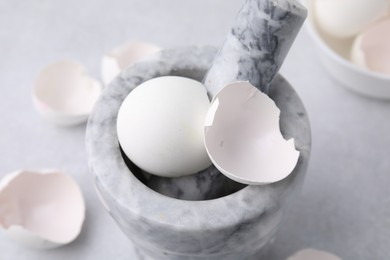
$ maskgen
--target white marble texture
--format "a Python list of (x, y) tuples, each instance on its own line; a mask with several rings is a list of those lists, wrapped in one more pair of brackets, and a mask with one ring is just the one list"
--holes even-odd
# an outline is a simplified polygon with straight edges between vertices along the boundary
[[(300, 189), (309, 161), (311, 142), (311, 135), (309, 121), (304, 106), (291, 86), (279, 75), (274, 82), (269, 94), (281, 111), (280, 120), (281, 131), (286, 139), (294, 138), (296, 147), (301, 153), (296, 167), (289, 177), (279, 182), (267, 185), (247, 186), (232, 194), (212, 200), (190, 201), (166, 197), (148, 188), (148, 179), (142, 183), (136, 176), (137, 171), (133, 166), (127, 167), (119, 146), (116, 127), (117, 113), (124, 99), (138, 85), (154, 77), (169, 75), (190, 77), (199, 80), (204, 76), (215, 53), (215, 49), (208, 47), (185, 47), (163, 51), (151, 61), (140, 63), (126, 69), (107, 86), (92, 112), (87, 126), (86, 141), (88, 160), (93, 180), (107, 210), (138, 249), (140, 258), (166, 260), (203, 259), (214, 260), (259, 259), (273, 240), (275, 234), (285, 210)], [(207, 188), (219, 190), (219, 186), (207, 185), (210, 179), (207, 170), (201, 179), (194, 175), (183, 188), (182, 192), (186, 193), (187, 186), (192, 186), (193, 191), (199, 187), (206, 186), (206, 191), (201, 189), (200, 192), (210, 193)], [(174, 185), (170, 182), (165, 185)]]
[(224, 43), (221, 47), (218, 54), (215, 58), (212, 65), (204, 79), (204, 83), (209, 90), (209, 95), (211, 99), (226, 85), (236, 81), (248, 81), (263, 92), (268, 93), (272, 81), (282, 65), (284, 60), (298, 33), (307, 15), (307, 9), (295, 0), (246, 0), (236, 17), (233, 25)]
[[(73, 176), (81, 186), (87, 201), (87, 218), (81, 235), (74, 243), (62, 248), (43, 252), (21, 248), (10, 241), (0, 232), (0, 260), (7, 260), (130, 259), (135, 253), (127, 238), (99, 202), (88, 172), (84, 144), (85, 126), (65, 129), (52, 126), (43, 121), (34, 110), (30, 97), (32, 83), (40, 69), (50, 62), (58, 59), (69, 58), (80, 60), (95, 77), (99, 78), (101, 55), (118, 45), (132, 39), (150, 41), (167, 48), (186, 45), (210, 45), (221, 46), (232, 23), (232, 19), (244, 0), (212, 0), (208, 1), (190, 0), (117, 0), (113, 1), (99, 0), (46, 0), (36, 1), (14, 0), (0, 0), (0, 124), (0, 176), (19, 168), (59, 167)], [(283, 260), (298, 250), (309, 247), (329, 251), (344, 259), (363, 260), (386, 260), (390, 254), (390, 202), (388, 189), (390, 182), (390, 161), (388, 157), (390, 150), (390, 103), (362, 97), (346, 90), (329, 76), (320, 64), (314, 45), (306, 31), (302, 29), (282, 68), (282, 73), (294, 86), (307, 108), (311, 122), (313, 137), (312, 155), (302, 192), (288, 212), (288, 216), (279, 229), (268, 260)]]

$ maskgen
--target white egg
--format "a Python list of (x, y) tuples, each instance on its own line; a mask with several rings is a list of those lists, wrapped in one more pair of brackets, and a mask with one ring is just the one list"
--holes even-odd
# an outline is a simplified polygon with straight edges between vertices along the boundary
[(357, 65), (362, 68), (368, 69), (372, 71), (390, 75), (390, 18), (374, 24), (359, 34), (354, 41), (353, 46), (351, 52), (351, 60)]
[(352, 37), (375, 21), (386, 16), (390, 11), (390, 0), (315, 0), (315, 16), (320, 27), (327, 33), (335, 37), (344, 38)]
[(295, 253), (294, 255), (289, 257), (287, 260), (340, 260), (342, 259), (330, 253), (313, 249), (307, 248), (309, 249), (304, 249)]
[(4, 228), (9, 237), (24, 246), (40, 249), (45, 249), (57, 247), (72, 242), (80, 234), (85, 216), (85, 204), (83, 196), (80, 189), (75, 181), (69, 176), (57, 171), (42, 171), (38, 172), (26, 171), (19, 171), (10, 174), (3, 178), (0, 184), (0, 227)]
[(204, 85), (197, 81), (187, 78), (172, 76), (166, 76), (152, 79), (143, 83), (130, 92), (119, 109), (117, 121), (117, 131), (120, 144), (124, 152), (133, 163), (145, 171), (152, 174), (167, 177), (177, 177), (196, 173), (210, 166), (211, 162), (204, 147), (203, 138), (203, 127), (206, 114), (210, 103)]
[(280, 111), (275, 104), (275, 102), (248, 82), (237, 82), (225, 86), (215, 97), (208, 112), (206, 119), (204, 137), (206, 149), (214, 165), (226, 176), (240, 183), (258, 185), (271, 183), (279, 181), (285, 178), (292, 172), (296, 165), (299, 157), (299, 151), (295, 150), (294, 139), (286, 141), (281, 134), (279, 127), (279, 119)]

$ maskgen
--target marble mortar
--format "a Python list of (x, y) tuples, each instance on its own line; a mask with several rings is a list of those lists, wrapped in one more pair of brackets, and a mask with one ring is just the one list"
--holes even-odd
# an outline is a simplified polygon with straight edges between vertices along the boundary
[[(296, 147), (300, 152), (298, 163), (291, 175), (282, 181), (273, 184), (258, 186), (237, 186), (226, 193), (214, 194), (216, 199), (192, 201), (169, 197), (156, 191), (161, 186), (167, 187), (163, 180), (154, 180), (152, 185), (149, 176), (145, 175), (122, 155), (116, 132), (116, 121), (118, 110), (126, 96), (137, 86), (145, 81), (158, 76), (173, 75), (188, 77), (201, 81), (211, 64), (216, 53), (216, 49), (211, 47), (188, 47), (162, 51), (152, 60), (140, 63), (126, 69), (104, 90), (89, 119), (86, 136), (86, 144), (90, 169), (99, 196), (106, 209), (129, 238), (137, 250), (139, 259), (222, 259), (226, 260), (249, 259), (259, 259), (273, 239), (284, 212), (301, 186), (307, 167), (310, 153), (311, 135), (309, 122), (305, 108), (294, 90), (280, 75), (276, 76), (268, 94), (281, 110), (280, 128), (285, 139), (294, 138)], [(181, 187), (181, 193), (186, 193), (187, 188), (198, 191), (198, 186), (205, 188), (198, 193), (205, 194), (212, 192), (213, 186), (206, 182), (210, 179), (198, 178), (196, 187)], [(217, 172), (215, 176), (224, 176), (212, 168), (202, 174)], [(187, 195), (190, 200), (192, 195)]]

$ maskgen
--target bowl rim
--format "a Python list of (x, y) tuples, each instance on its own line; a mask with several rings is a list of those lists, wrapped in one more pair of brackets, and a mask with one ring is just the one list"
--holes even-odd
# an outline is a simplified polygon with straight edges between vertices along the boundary
[[(309, 34), (320, 47), (320, 48), (324, 50), (327, 55), (337, 62), (338, 62), (352, 70), (358, 73), (364, 74), (366, 76), (377, 80), (377, 79), (386, 81), (390, 81), (390, 75), (388, 75), (374, 71), (369, 71), (371, 70), (361, 68), (345, 58), (341, 56), (326, 43), (318, 32), (317, 26), (315, 23), (315, 12), (312, 6), (314, 1), (308, 0), (302, 0), (307, 7), (309, 11), (308, 19), (305, 23), (305, 26)], [(390, 84), (389, 87), (390, 90)]]
[[(309, 132), (305, 139), (308, 143), (307, 153), (301, 151), (299, 161), (293, 172), (286, 178), (278, 182), (265, 185), (250, 185), (232, 194), (216, 199), (196, 201), (182, 200), (165, 196), (149, 188), (134, 176), (126, 165), (120, 152), (118, 139), (116, 135), (116, 114), (122, 102), (131, 90), (149, 77), (156, 77), (155, 73), (162, 75), (172, 75), (164, 72), (177, 70), (179, 66), (186, 64), (181, 60), (192, 61), (192, 66), (203, 71), (208, 68), (216, 52), (214, 47), (206, 46), (202, 47), (186, 47), (169, 50), (162, 50), (154, 59), (138, 63), (127, 68), (106, 87), (92, 112), (88, 122), (86, 133), (86, 145), (90, 171), (97, 189), (105, 204), (112, 208), (107, 209), (115, 219), (114, 211), (125, 211), (128, 217), (138, 218), (164, 226), (168, 226), (174, 230), (184, 230), (199, 231), (199, 227), (210, 230), (223, 229), (234, 226), (244, 221), (249, 221), (263, 214), (267, 211), (273, 211), (280, 206), (279, 202), (274, 202), (274, 196), (287, 196), (291, 184), (301, 182), (309, 160), (311, 137), (309, 120), (303, 104), (298, 95), (292, 87), (282, 76), (278, 75), (275, 80), (281, 80), (290, 88), (306, 114), (303, 120), (308, 126)], [(237, 201), (246, 201), (245, 206), (242, 210), (238, 210), (234, 221), (224, 221), (224, 218)], [(190, 214), (183, 219), (184, 214), (191, 212), (194, 208), (207, 213), (213, 212), (212, 216), (217, 218), (212, 221), (208, 217), (202, 218), (197, 215)], [(122, 84), (134, 84), (124, 96), (117, 91)], [(146, 204), (151, 201), (157, 201), (157, 215), (155, 205), (150, 207)], [(161, 67), (154, 72), (149, 68), (156, 65)], [(110, 172), (118, 172), (115, 178), (109, 177)], [(102, 160), (110, 160), (110, 164), (104, 164)], [(273, 196), (269, 196), (270, 190), (275, 190)], [(102, 142), (98, 138), (108, 138)], [(110, 201), (115, 201), (115, 205), (111, 205)], [(143, 196), (133, 196), (136, 194), (143, 194)], [(140, 205), (146, 206), (140, 210)], [(307, 145), (304, 141), (303, 146)]]

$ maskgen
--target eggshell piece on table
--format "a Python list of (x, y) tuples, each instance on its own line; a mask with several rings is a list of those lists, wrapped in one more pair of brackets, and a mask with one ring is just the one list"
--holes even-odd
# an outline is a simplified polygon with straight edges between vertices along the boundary
[(58, 171), (44, 171), (40, 172), (26, 171), (19, 171), (10, 174), (2, 179), (0, 186), (0, 227), (4, 228), (7, 235), (15, 241), (24, 246), (39, 249), (47, 249), (56, 247), (70, 243), (80, 234), (85, 217), (85, 204), (83, 196), (80, 189), (75, 181), (69, 176)]
[(203, 84), (192, 79), (174, 76), (166, 76), (152, 79), (143, 83), (130, 92), (119, 109), (117, 121), (117, 130), (119, 142), (126, 156), (137, 166), (148, 173), (164, 177), (178, 177), (196, 173), (209, 167), (211, 163), (203, 143), (203, 129), (204, 121), (210, 102)]
[(272, 100), (248, 82), (237, 82), (225, 86), (216, 96), (212, 102), (206, 118), (204, 137), (206, 149), (214, 165), (224, 174), (228, 177), (240, 183), (258, 185), (271, 183), (279, 181), (287, 177), (294, 169), (299, 156), (299, 152), (295, 150), (294, 141), (293, 139), (286, 141), (281, 134), (279, 127), (279, 119), (280, 111)]
[(92, 109), (101, 92), (101, 86), (99, 82), (87, 75), (85, 68), (77, 62), (71, 61), (58, 61), (48, 66), (41, 71), (36, 80), (32, 94), (35, 107), (42, 116), (49, 121), (58, 125), (67, 126), (79, 124), (87, 120)]
[(384, 17), (390, 13), (390, 1), (386, 0), (314, 0), (315, 16), (320, 27), (327, 33), (335, 37), (343, 38), (347, 38), (355, 36), (358, 33), (374, 22)]
[(359, 34), (356, 38), (353, 45), (351, 53), (351, 59), (354, 63), (360, 67), (376, 72), (385, 74), (390, 75), (390, 18), (389, 18), (374, 24)]
[(288, 260), (342, 260), (342, 259), (334, 255), (327, 252), (317, 250), (313, 249), (305, 249), (298, 252), (297, 252), (292, 256), (287, 259)]
[(161, 50), (161, 48), (153, 44), (141, 42), (133, 42), (118, 47), (112, 50), (108, 53), (103, 56), (101, 68), (102, 72), (102, 79), (104, 84), (107, 85), (125, 68), (135, 63), (148, 58), (150, 55), (155, 53)]

